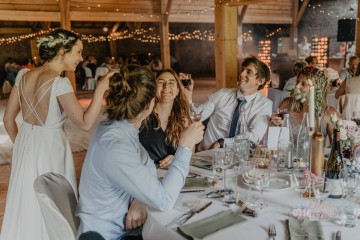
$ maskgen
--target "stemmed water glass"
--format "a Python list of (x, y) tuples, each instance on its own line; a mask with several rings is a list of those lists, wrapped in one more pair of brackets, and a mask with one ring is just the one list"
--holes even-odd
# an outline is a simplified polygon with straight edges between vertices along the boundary
[(260, 191), (260, 201), (258, 205), (260, 209), (261, 209), (265, 208), (268, 204), (264, 201), (263, 192), (268, 186), (269, 188), (270, 180), (270, 171), (265, 169), (259, 169), (256, 165), (252, 164), (248, 164), (250, 165), (247, 165), (242, 173), (242, 176), (245, 182), (246, 183), (253, 186)]
[(268, 205), (264, 200), (263, 193), (265, 188), (269, 187), (270, 181), (270, 173), (268, 170), (258, 169), (257, 170), (257, 171), (255, 183), (256, 188), (260, 191), (260, 195), (261, 195), (259, 206), (261, 210), (262, 209), (264, 208)]

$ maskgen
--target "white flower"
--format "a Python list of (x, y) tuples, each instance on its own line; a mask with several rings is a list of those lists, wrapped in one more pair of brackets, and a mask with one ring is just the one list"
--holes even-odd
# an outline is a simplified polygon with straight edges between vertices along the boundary
[(333, 124), (336, 124), (337, 120), (337, 115), (338, 114), (335, 113), (331, 114), (331, 120)]
[(340, 140), (344, 141), (347, 140), (348, 136), (347, 138), (347, 132), (344, 128), (340, 128)]

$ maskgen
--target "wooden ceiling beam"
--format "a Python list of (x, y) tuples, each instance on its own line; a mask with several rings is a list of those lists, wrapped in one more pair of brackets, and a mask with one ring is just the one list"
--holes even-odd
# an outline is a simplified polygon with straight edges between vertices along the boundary
[(298, 26), (305, 11), (309, 2), (309, 0), (304, 0), (297, 15), (296, 22), (296, 26)]
[(32, 32), (32, 29), (30, 28), (0, 28), (0, 34), (27, 34)]
[(50, 21), (51, 22), (60, 22), (60, 12), (55, 12), (35, 11), (22, 11), (4, 10), (0, 10), (0, 21), (31, 21), (46, 22)]

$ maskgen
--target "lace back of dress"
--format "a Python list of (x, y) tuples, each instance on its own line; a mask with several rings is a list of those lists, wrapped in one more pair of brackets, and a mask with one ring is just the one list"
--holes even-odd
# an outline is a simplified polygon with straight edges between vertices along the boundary
[(26, 74), (24, 74), (20, 82), (19, 89), (20, 98), (22, 111), (24, 121), (30, 124), (34, 125), (41, 126), (45, 125), (48, 114), (49, 108), (51, 91), (53, 83), (54, 83), (54, 79), (52, 79), (45, 81), (39, 86), (36, 85), (36, 81), (26, 79)]

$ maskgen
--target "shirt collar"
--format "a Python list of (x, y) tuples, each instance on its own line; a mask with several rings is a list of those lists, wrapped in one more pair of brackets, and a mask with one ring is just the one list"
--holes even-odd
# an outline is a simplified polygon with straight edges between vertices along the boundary
[(256, 97), (258, 93), (257, 91), (253, 94), (246, 96), (243, 95), (239, 89), (237, 91), (237, 99), (246, 98), (244, 99), (248, 102), (252, 101)]

